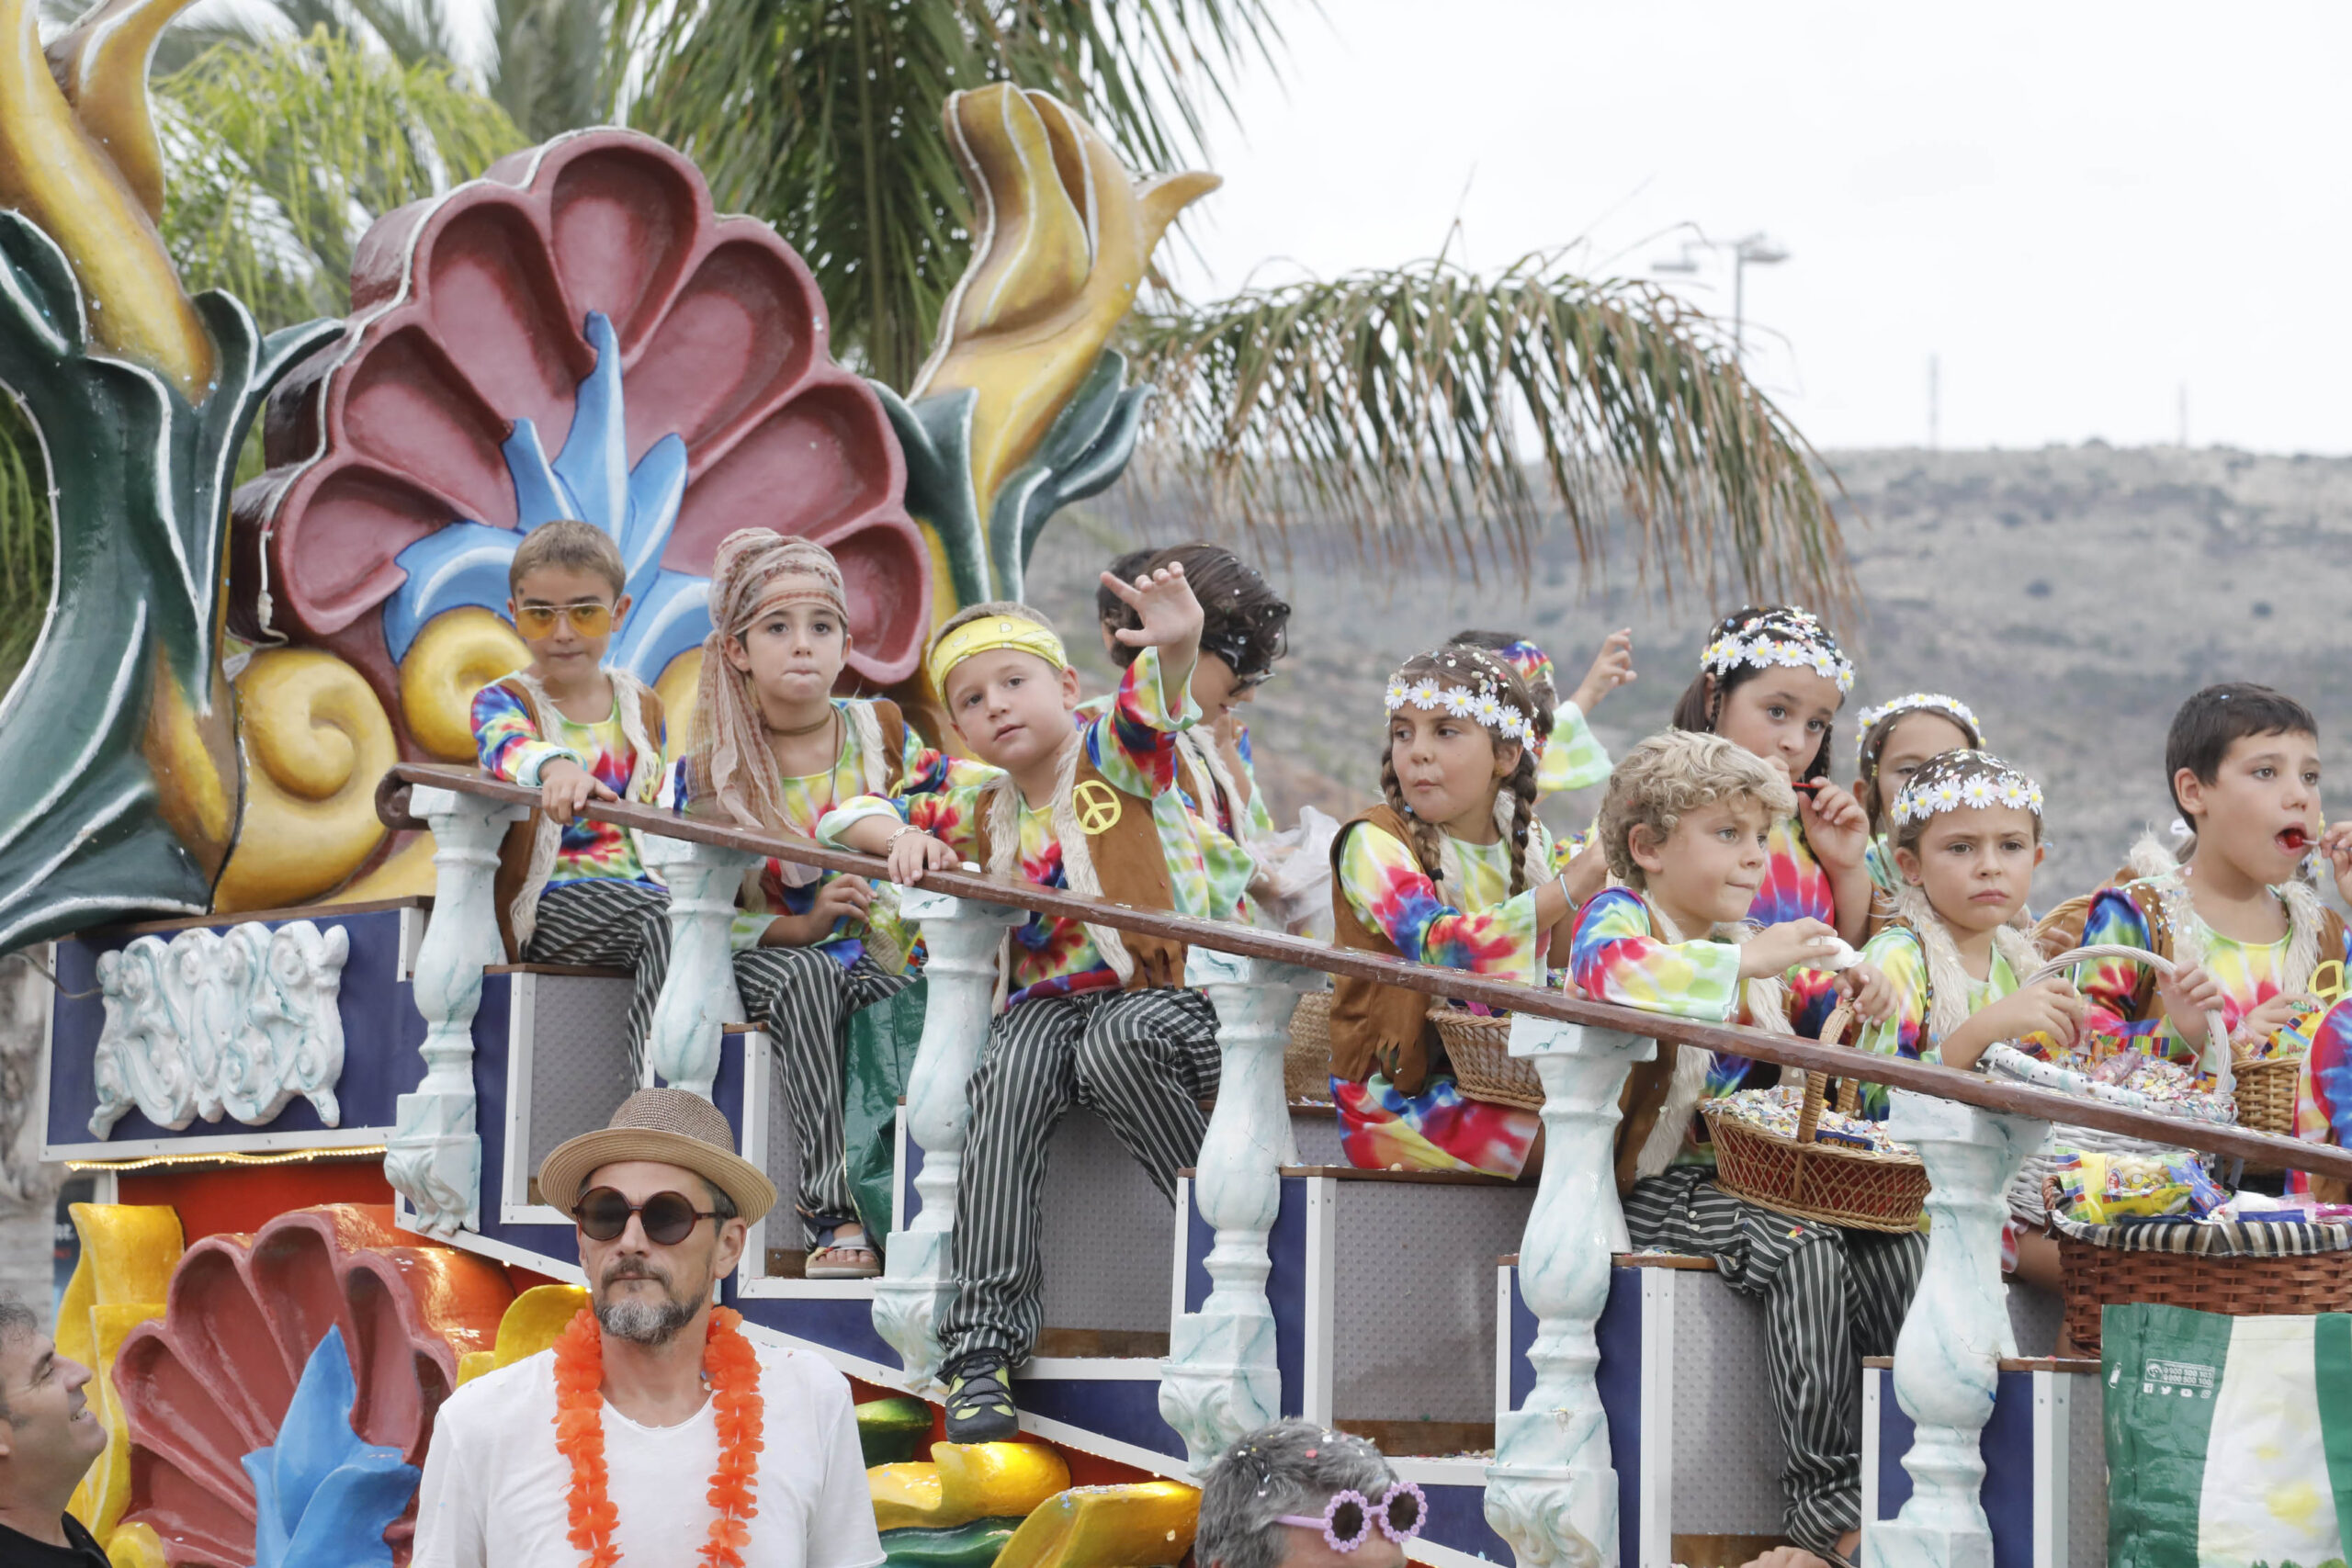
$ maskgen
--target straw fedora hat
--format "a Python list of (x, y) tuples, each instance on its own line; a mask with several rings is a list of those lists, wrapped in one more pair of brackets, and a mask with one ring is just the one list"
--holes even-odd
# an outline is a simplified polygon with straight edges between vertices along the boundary
[(735, 1153), (733, 1132), (724, 1114), (707, 1099), (677, 1088), (650, 1088), (638, 1090), (622, 1102), (605, 1129), (578, 1135), (558, 1145), (544, 1158), (538, 1173), (543, 1200), (568, 1213), (587, 1177), (603, 1166), (628, 1161), (650, 1161), (681, 1167), (702, 1176), (729, 1196), (746, 1223), (757, 1223), (775, 1203), (778, 1192), (764, 1173)]

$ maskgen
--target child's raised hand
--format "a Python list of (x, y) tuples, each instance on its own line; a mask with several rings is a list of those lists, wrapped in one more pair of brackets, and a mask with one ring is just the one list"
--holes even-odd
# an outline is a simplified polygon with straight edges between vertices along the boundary
[(1806, 918), (1766, 927), (1742, 945), (1739, 973), (1741, 978), (1778, 976), (1791, 969), (1817, 961), (1835, 951), (1840, 940), (1834, 927), (1821, 920)]
[(1869, 817), (1849, 791), (1825, 779), (1810, 783), (1797, 792), (1799, 818), (1804, 828), (1806, 840), (1818, 861), (1829, 871), (1851, 870), (1863, 863), (1869, 837)]
[(2220, 1010), (2224, 993), (2220, 982), (2200, 964), (2179, 969), (2169, 978), (2158, 974), (2155, 987), (2166, 1018), (2184, 1043), (2194, 1048), (2202, 1048), (2207, 1035), (2206, 1013)]
[(1120, 628), (1114, 635), (1120, 642), (1136, 648), (1154, 647), (1174, 649), (1196, 646), (1204, 622), (1204, 614), (1180, 563), (1172, 563), (1129, 581), (1105, 570), (1100, 581), (1136, 612), (1142, 625), (1137, 628)]
[(588, 802), (598, 799), (617, 804), (619, 796), (582, 766), (565, 757), (549, 761), (541, 771), (542, 810), (557, 821), (570, 823)]
[(2314, 847), (2329, 863), (2339, 894), (2348, 902), (2352, 902), (2352, 820), (2325, 826)]
[(1875, 964), (1859, 961), (1838, 974), (1836, 987), (1851, 1003), (1855, 1014), (1866, 1022), (1872, 1024), (1882, 1023), (1894, 1012), (1897, 998), (1893, 984)]
[(1570, 700), (1589, 717), (1598, 705), (1619, 686), (1629, 684), (1638, 678), (1633, 665), (1631, 628), (1623, 628), (1610, 634)]
[(922, 831), (910, 830), (894, 835), (886, 852), (889, 881), (903, 886), (918, 886), (926, 871), (933, 869), (954, 869), (960, 862), (956, 851), (943, 840)]

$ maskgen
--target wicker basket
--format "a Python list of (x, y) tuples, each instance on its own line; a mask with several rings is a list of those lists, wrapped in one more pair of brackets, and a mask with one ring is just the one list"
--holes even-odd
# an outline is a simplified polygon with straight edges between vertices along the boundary
[[(2066, 1334), (2078, 1354), (2096, 1357), (2100, 1351), (2102, 1308), (2111, 1304), (2144, 1303), (2176, 1305), (2224, 1315), (2297, 1315), (2352, 1310), (2352, 1250), (2283, 1257), (2172, 1253), (2103, 1246), (2058, 1229)], [(2045, 1205), (2054, 1201), (2054, 1183), (2045, 1193)]]
[(1453, 1066), (1459, 1092), (1465, 1098), (1530, 1110), (1541, 1110), (1545, 1096), (1532, 1060), (1510, 1057), (1508, 1049), (1511, 1019), (1507, 1015), (1482, 1015), (1442, 1004), (1430, 1010), (1430, 1020), (1436, 1028)]
[(2245, 1060), (2234, 1064), (2234, 1093), (2239, 1124), (2255, 1131), (2291, 1136), (2298, 1084), (2303, 1064), (2301, 1055)]
[(1302, 994), (1293, 1012), (1284, 1055), (1284, 1085), (1287, 1099), (1293, 1102), (1331, 1103), (1329, 1021), (1333, 998), (1332, 991), (1327, 988)]
[[(1820, 1074), (1807, 1074), (1796, 1136), (1784, 1136), (1730, 1114), (1726, 1101), (1707, 1101), (1700, 1107), (1710, 1129), (1717, 1162), (1715, 1185), (1741, 1199), (1796, 1217), (1843, 1227), (1894, 1233), (1917, 1230), (1929, 1186), (1921, 1158), (1815, 1142), (1815, 1133), (1825, 1103), (1825, 1080)], [(1823, 1029), (1824, 1043), (1841, 1041), (1850, 1011), (1840, 1006)], [(1857, 1088), (1850, 1078), (1841, 1087), (1841, 1098), (1850, 1110)]]

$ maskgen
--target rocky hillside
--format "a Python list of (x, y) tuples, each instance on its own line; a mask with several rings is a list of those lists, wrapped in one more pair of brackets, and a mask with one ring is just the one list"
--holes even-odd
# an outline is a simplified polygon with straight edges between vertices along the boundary
[[(2024, 452), (1870, 451), (1832, 455), (1863, 604), (1848, 630), (1862, 672), (1852, 706), (1917, 687), (1952, 692), (1978, 710), (1994, 748), (2041, 777), (2050, 797), (2053, 849), (2035, 898), (2041, 906), (2099, 880), (2143, 825), (2170, 822), (2161, 763), (2165, 728), (2178, 700), (2207, 682), (2245, 678), (2280, 686), (2315, 709), (2338, 813), (2352, 800), (2352, 638), (2329, 606), (2352, 606), (2352, 459), (2260, 457), (2222, 449), (2120, 449), (2096, 445)], [(1258, 700), (1252, 720), (1262, 777), (1283, 820), (1309, 800), (1339, 814), (1375, 790), (1382, 678), (1402, 658), (1465, 625), (1523, 631), (1549, 648), (1570, 686), (1607, 627), (1634, 626), (1642, 680), (1600, 710), (1595, 728), (1616, 749), (1661, 725), (1690, 672), (1712, 603), (1641, 589), (1628, 557), (1613, 559), (1607, 580), (1580, 570), (1572, 542), (1560, 533), (1542, 540), (1532, 574), (1367, 565), (1344, 538), (1310, 535), (1263, 547), (1260, 560), (1294, 603), (1293, 653)], [(1055, 524), (1033, 569), (1032, 597), (1073, 632), (1091, 626), (1093, 573), (1129, 539), (1128, 514), (1107, 510)], [(1555, 826), (1586, 820), (1593, 802), (1572, 799), (1550, 808)], [(1838, 776), (1850, 777), (1854, 738), (1848, 724), (1838, 734)], [(1075, 637), (1097, 678), (1110, 669), (1090, 638)], [(1155, 523), (1150, 537), (1182, 536)]]

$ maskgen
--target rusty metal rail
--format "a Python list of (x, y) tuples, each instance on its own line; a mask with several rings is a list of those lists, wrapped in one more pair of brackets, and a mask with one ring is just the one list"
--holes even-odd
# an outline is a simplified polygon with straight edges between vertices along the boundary
[[(1617, 1031), (1845, 1078), (1864, 1071), (1871, 1081), (1995, 1111), (2040, 1118), (2352, 1181), (2352, 1151), (2241, 1128), (2173, 1118), (1904, 1058), (1859, 1055), (1852, 1049), (1738, 1027), (1706, 1024), (1564, 995), (1558, 991), (1328, 946), (1288, 934), (1124, 906), (1027, 883), (959, 871), (926, 872), (922, 885), (959, 897), (1100, 924), (1246, 956), (1282, 962), (1509, 1011)], [(597, 802), (582, 812), (589, 819), (870, 878), (885, 874), (881, 858), (628, 805)], [(461, 766), (399, 763), (387, 773), (377, 792), (378, 815), (391, 828), (424, 828), (407, 810), (408, 787), (420, 784), (534, 807), (540, 794)]]

